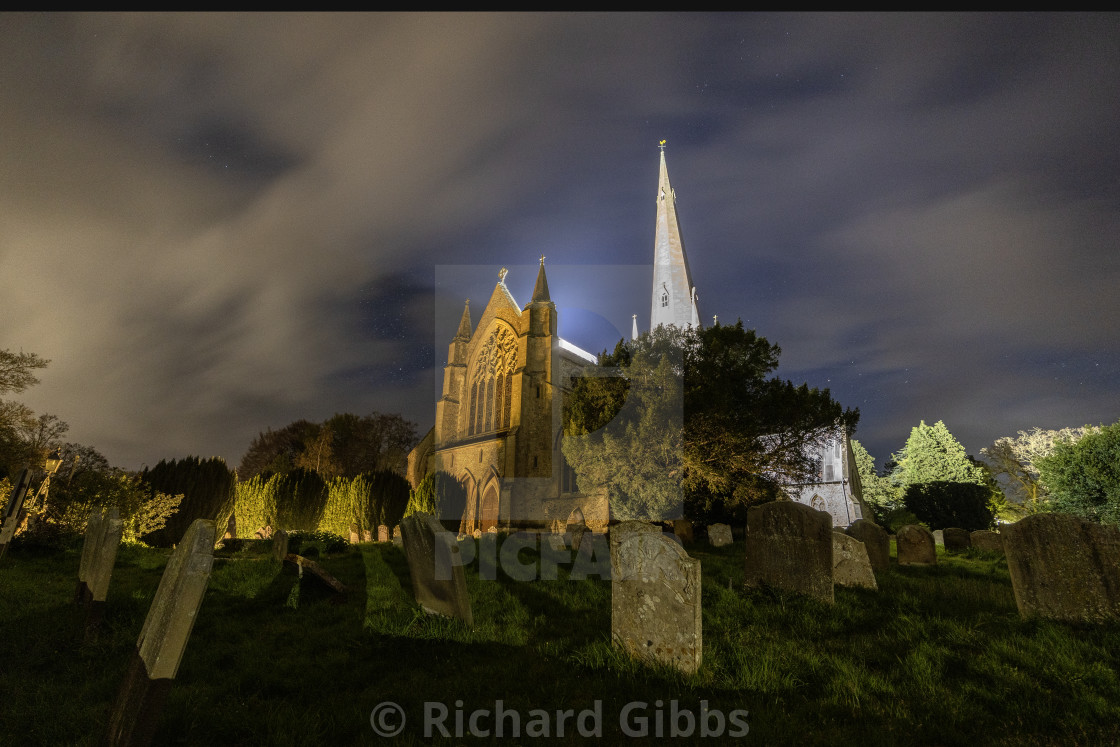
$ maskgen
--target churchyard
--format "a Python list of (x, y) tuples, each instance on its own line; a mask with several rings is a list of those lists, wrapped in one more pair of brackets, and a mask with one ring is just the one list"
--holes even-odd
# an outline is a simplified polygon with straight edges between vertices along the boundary
[[(457, 542), (472, 622), (426, 612), (416, 603), (406, 550), (393, 542), (348, 543), (340, 537), (301, 535), (233, 541), (215, 550), (204, 595), (188, 639), (154, 727), (153, 744), (383, 744), (371, 724), (371, 712), (392, 701), (409, 719), (393, 744), (495, 743), (494, 723), (483, 718), (471, 736), (470, 714), (496, 706), (520, 713), (523, 731), (535, 708), (546, 713), (554, 744), (584, 743), (576, 725), (582, 711), (598, 710), (600, 735), (610, 744), (667, 738), (703, 713), (745, 711), (746, 743), (857, 745), (1112, 744), (1120, 742), (1120, 625), (1021, 617), (1006, 558), (996, 549), (934, 547), (934, 563), (899, 564), (893, 539), (887, 567), (874, 573), (875, 588), (837, 584), (827, 600), (817, 568), (805, 595), (781, 590), (745, 573), (746, 541), (742, 535), (716, 547), (700, 533), (682, 548), (659, 533), (631, 535), (613, 549), (585, 534), (583, 563), (554, 540), (497, 535)], [(87, 608), (75, 602), (75, 583), (99, 545), (83, 553), (82, 544), (40, 546), (16, 539), (0, 566), (0, 744), (100, 744), (127, 675), (132, 689), (151, 687), (136, 670), (137, 653), (157, 637), (145, 622), (170, 564), (191, 565), (185, 554), (170, 562), (171, 551), (124, 544), (118, 549), (96, 629), (90, 630)], [(702, 620), (702, 654), (659, 666), (611, 643), (612, 617), (634, 613), (640, 594), (619, 611), (612, 581), (591, 574), (613, 552), (636, 563), (631, 585), (656, 570), (700, 582), (680, 597), (672, 629), (687, 630), (696, 612)], [(422, 720), (431, 703), (446, 709), (450, 737), (424, 737)], [(722, 744), (727, 738), (703, 737), (694, 721), (691, 736), (670, 739), (679, 744)], [(516, 570), (493, 561), (509, 543), (520, 542)], [(645, 725), (649, 739), (629, 737), (621, 721), (632, 731)], [(344, 588), (342, 595), (315, 574), (324, 573)], [(558, 738), (558, 712), (571, 711)], [(846, 561), (863, 562), (840, 541)]]

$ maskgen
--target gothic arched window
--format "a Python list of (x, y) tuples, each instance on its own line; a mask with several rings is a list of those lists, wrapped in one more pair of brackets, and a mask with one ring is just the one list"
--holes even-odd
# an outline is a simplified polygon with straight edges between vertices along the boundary
[(515, 367), (517, 346), (515, 337), (507, 327), (497, 326), (482, 346), (475, 360), (471, 374), (468, 435), (491, 432), (508, 428), (510, 423), (513, 372)]
[(663, 291), (661, 298), (661, 307), (668, 307), (669, 303), (669, 297), (667, 293)]

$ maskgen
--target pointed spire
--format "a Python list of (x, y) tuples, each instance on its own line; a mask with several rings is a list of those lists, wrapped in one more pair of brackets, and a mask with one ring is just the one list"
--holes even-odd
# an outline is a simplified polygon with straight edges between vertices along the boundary
[(472, 334), (472, 326), (469, 305), (469, 299), (467, 299), (455, 339), (469, 341)]
[(653, 286), (651, 309), (651, 330), (660, 325), (674, 325), (682, 329), (688, 326), (699, 326), (699, 314), (696, 302), (696, 297), (679, 224), (676, 207), (676, 195), (670, 183), (667, 170), (664, 140), (660, 144), (660, 169), (656, 205), (656, 217)]
[(632, 340), (636, 340), (639, 336), (638, 326), (637, 321), (637, 316), (635, 313), (632, 317)]
[(544, 262), (545, 258), (542, 254), (540, 258), (540, 266), (533, 293), (531, 303), (543, 302), (547, 303), (551, 302), (545, 271)]

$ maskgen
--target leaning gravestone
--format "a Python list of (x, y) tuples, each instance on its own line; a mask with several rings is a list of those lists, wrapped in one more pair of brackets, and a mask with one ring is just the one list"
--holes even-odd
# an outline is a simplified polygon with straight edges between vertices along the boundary
[(885, 571), (889, 568), (890, 546), (889, 536), (886, 531), (871, 521), (859, 518), (845, 529), (845, 533), (863, 543), (872, 569), (877, 572)]
[(1022, 617), (1037, 616), (1072, 621), (1102, 621), (1120, 619), (1120, 530), (1088, 522), (1072, 515), (1051, 513), (1033, 515), (1002, 528), (1003, 542), (1018, 609)]
[(935, 542), (935, 546), (939, 546), (944, 547), (945, 544), (944, 539), (944, 534), (943, 530), (939, 529), (933, 531), (932, 534)]
[(416, 601), (426, 612), (461, 619), (469, 625), (473, 625), (473, 617), (458, 545), (454, 534), (444, 530), (441, 524), (429, 514), (418, 512), (402, 520), (400, 528)]
[(945, 550), (949, 552), (962, 552), (968, 549), (971, 545), (971, 538), (969, 530), (954, 527), (944, 529), (943, 532)]
[(848, 587), (857, 587), (873, 589), (877, 589), (877, 582), (864, 543), (840, 530), (833, 530), (833, 579), (835, 584)]
[(87, 608), (86, 624), (87, 634), (100, 624), (106, 599), (111, 576), (123, 532), (123, 523), (119, 517), (119, 510), (115, 507), (107, 510), (97, 509), (90, 515), (87, 525), (79, 567), (75, 602)]
[(726, 524), (713, 524), (708, 527), (708, 538), (711, 545), (715, 547), (724, 547), (733, 543), (731, 527)]
[(897, 556), (899, 565), (931, 565), (936, 564), (936, 552), (933, 534), (927, 529), (919, 525), (905, 525), (899, 529), (896, 534)]
[(679, 543), (660, 532), (640, 531), (628, 534), (618, 545), (612, 559), (612, 641), (630, 654), (670, 665), (686, 673), (693, 673), (700, 667), (702, 654), (701, 566), (699, 561), (688, 556)]
[(0, 523), (0, 559), (4, 556), (8, 545), (11, 541), (20, 522), (20, 517), (25, 499), (30, 483), (30, 469), (24, 468), (19, 474), (16, 479)]
[(833, 541), (832, 520), (830, 514), (793, 501), (776, 501), (748, 509), (746, 544), (745, 585), (749, 587), (767, 586), (809, 595), (830, 603), (834, 601), (833, 582)]
[(283, 562), (289, 553), (289, 538), (288, 533), (284, 530), (278, 530), (272, 534), (272, 550), (273, 558), (279, 562)]
[(985, 530), (979, 530), (971, 533), (970, 537), (972, 546), (982, 551), (1003, 553), (1003, 540), (1000, 534), (997, 532)]
[(111, 712), (105, 742), (110, 745), (148, 745), (152, 740), (163, 705), (180, 663), (208, 584), (217, 532), (214, 521), (199, 519), (190, 526), (168, 561), (140, 634), (132, 660)]

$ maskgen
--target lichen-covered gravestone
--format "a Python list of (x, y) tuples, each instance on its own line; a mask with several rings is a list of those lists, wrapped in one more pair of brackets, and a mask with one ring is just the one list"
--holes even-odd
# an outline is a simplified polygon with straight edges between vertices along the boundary
[(360, 542), (360, 526), (356, 523), (351, 523), (349, 527), (349, 544), (356, 544)]
[(713, 524), (708, 527), (708, 537), (710, 544), (714, 547), (722, 547), (732, 544), (733, 539), (730, 525), (717, 523)]
[(873, 589), (877, 589), (877, 582), (864, 543), (839, 530), (833, 530), (833, 579), (835, 584), (848, 587), (857, 587)]
[(402, 520), (400, 528), (416, 601), (427, 612), (460, 619), (469, 625), (473, 625), (473, 617), (458, 545), (454, 533), (445, 530), (437, 520), (426, 513), (418, 512)]
[(919, 525), (905, 525), (899, 529), (896, 534), (897, 556), (899, 565), (936, 565), (936, 552), (933, 534), (927, 529)]
[(845, 533), (863, 543), (872, 569), (877, 572), (886, 571), (889, 567), (890, 547), (889, 536), (885, 530), (869, 520), (858, 519), (846, 528)]
[(608, 534), (609, 549), (611, 557), (612, 567), (617, 566), (616, 559), (617, 549), (620, 544), (634, 534), (642, 533), (657, 534), (663, 533), (661, 527), (643, 521), (633, 520), (626, 520), (609, 527)]
[(1013, 524), (1002, 527), (1003, 542), (1018, 609), (1022, 617), (1038, 616), (1073, 621), (1102, 621), (1120, 619), (1120, 529), (1089, 523), (1073, 515), (1050, 513), (1029, 516)]
[(749, 587), (768, 586), (811, 596), (830, 603), (834, 601), (832, 520), (829, 514), (800, 503), (789, 501), (776, 501), (748, 509), (746, 544), (745, 585)]
[(1003, 540), (1001, 535), (997, 532), (985, 530), (979, 530), (971, 533), (971, 542), (973, 547), (982, 551), (1003, 553)]
[(130, 666), (110, 714), (106, 743), (110, 745), (146, 745), (151, 742), (163, 704), (178, 669), (208, 584), (217, 532), (215, 522), (199, 519), (190, 526), (168, 561), (141, 631)]
[(377, 528), (377, 542), (388, 542), (391, 540), (389, 527), (385, 525), (379, 525)]
[(615, 644), (635, 656), (667, 664), (687, 673), (695, 672), (701, 664), (702, 648), (701, 570), (699, 561), (688, 556), (679, 543), (659, 532), (630, 532), (618, 545), (612, 557), (612, 639)]
[(87, 525), (79, 567), (77, 588), (75, 595), (75, 602), (87, 608), (86, 626), (88, 635), (100, 624), (114, 565), (123, 531), (123, 523), (119, 517), (119, 510), (114, 507), (107, 510), (97, 509), (90, 515)]
[(690, 543), (694, 541), (694, 527), (692, 522), (687, 519), (677, 519), (672, 521), (673, 533), (682, 543), (686, 542)]
[(940, 529), (932, 531), (932, 535), (934, 539), (935, 546), (939, 546), (944, 547), (945, 544), (944, 539), (944, 534), (943, 530)]
[(944, 546), (946, 551), (951, 552), (962, 552), (968, 549), (971, 545), (971, 539), (970, 532), (962, 528), (951, 527), (943, 529)]

